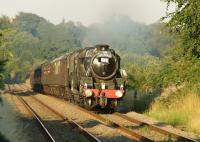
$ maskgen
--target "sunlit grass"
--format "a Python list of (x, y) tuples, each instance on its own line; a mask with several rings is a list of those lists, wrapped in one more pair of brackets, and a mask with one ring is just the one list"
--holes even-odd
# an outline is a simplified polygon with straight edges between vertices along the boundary
[(160, 100), (155, 101), (151, 108), (147, 113), (150, 116), (162, 121), (169, 123), (173, 125), (176, 125), (184, 127), (187, 131), (189, 131), (193, 132), (197, 134), (200, 134), (200, 97), (198, 88), (194, 88), (188, 87), (181, 90), (159, 99)]

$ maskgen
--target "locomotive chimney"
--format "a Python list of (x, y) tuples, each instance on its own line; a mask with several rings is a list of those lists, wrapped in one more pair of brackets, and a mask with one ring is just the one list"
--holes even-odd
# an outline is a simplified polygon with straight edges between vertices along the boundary
[(109, 45), (105, 44), (100, 44), (96, 45), (97, 50), (100, 51), (107, 51), (109, 49)]

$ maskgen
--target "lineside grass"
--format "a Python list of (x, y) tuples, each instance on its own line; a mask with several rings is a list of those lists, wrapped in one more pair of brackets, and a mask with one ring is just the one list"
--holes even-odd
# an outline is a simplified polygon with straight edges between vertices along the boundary
[(150, 109), (146, 114), (159, 120), (162, 121), (169, 123), (176, 126), (180, 126), (184, 129), (188, 131), (193, 132), (199, 135), (200, 135), (200, 86), (198, 85), (187, 85), (180, 89), (166, 94), (162, 95), (156, 99), (154, 103), (152, 104)]

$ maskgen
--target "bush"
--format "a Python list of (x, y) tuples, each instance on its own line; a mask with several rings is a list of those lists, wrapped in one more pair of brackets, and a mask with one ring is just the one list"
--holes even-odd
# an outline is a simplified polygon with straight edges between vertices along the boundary
[(183, 86), (182, 87), (182, 88), (166, 93), (166, 92), (158, 98), (156, 99), (155, 103), (151, 105), (151, 109), (147, 112), (146, 112), (148, 115), (153, 117), (161, 121), (163, 121), (171, 124), (176, 126), (179, 125), (185, 128), (186, 130), (200, 134), (200, 90), (199, 85), (187, 84)]

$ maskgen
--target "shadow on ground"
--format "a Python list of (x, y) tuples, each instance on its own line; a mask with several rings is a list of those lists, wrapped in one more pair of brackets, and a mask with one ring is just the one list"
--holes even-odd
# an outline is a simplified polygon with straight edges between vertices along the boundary
[(142, 113), (148, 110), (149, 110), (149, 109), (156, 98), (160, 96), (160, 92), (146, 93), (147, 94), (141, 93), (139, 93), (133, 90), (128, 90), (126, 94), (119, 107), (120, 111), (126, 111), (124, 112), (133, 111), (140, 113)]

